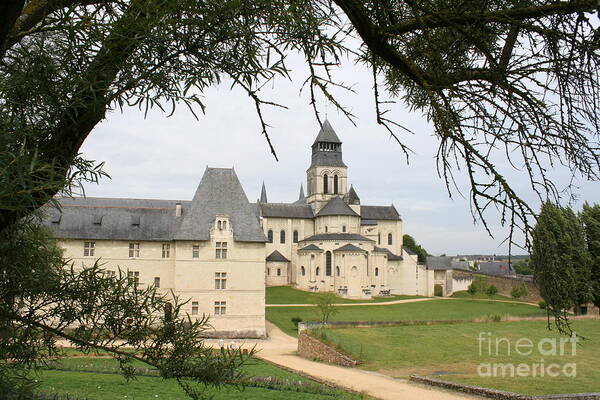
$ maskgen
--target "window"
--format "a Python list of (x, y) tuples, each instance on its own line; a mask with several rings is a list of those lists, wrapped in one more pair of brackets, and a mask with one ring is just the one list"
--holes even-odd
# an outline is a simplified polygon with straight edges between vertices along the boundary
[(196, 301), (193, 301), (192, 303), (191, 314), (194, 315), (198, 315), (199, 306), (197, 305), (200, 304)]
[(226, 289), (226, 273), (224, 272), (216, 272), (215, 275), (215, 289)]
[(342, 232), (346, 232), (346, 227), (344, 224), (342, 227)]
[(327, 234), (328, 230), (328, 226), (325, 226), (325, 231)]
[(336, 276), (340, 276), (340, 270), (339, 266), (336, 266)]
[(301, 275), (304, 276), (306, 275), (306, 271), (304, 266), (301, 266)]
[(199, 245), (193, 245), (192, 248), (192, 258), (199, 258)]
[(223, 226), (223, 230), (226, 230), (227, 228), (227, 221), (222, 221)]
[(281, 268), (277, 268), (277, 276), (281, 276)]
[(216, 255), (215, 255), (217, 259), (227, 259), (227, 242), (216, 242)]
[(336, 175), (334, 175), (333, 183), (334, 187), (334, 194), (338, 194), (338, 176)]
[(155, 277), (154, 280), (154, 284), (155, 288), (160, 288), (160, 277)]
[(95, 242), (84, 242), (84, 256), (94, 256), (95, 244)]
[(269, 228), (267, 236), (268, 242), (269, 243), (273, 243), (273, 231), (270, 229)]
[(162, 244), (162, 258), (170, 258), (170, 244)]
[(280, 235), (280, 243), (283, 244), (285, 243), (286, 237), (285, 230), (281, 230)]
[(319, 276), (320, 272), (320, 268), (318, 266), (316, 269), (316, 276)]
[(270, 268), (267, 268), (267, 275), (270, 276)]
[(328, 175), (326, 174), (324, 174), (323, 179), (323, 193), (326, 194), (328, 193)]
[(388, 236), (388, 245), (392, 245), (393, 241), (392, 233), (389, 233)]
[(217, 315), (225, 315), (226, 313), (226, 302), (224, 301), (215, 301), (214, 304), (214, 314)]
[(375, 276), (379, 276), (379, 270), (376, 266), (375, 271)]
[(128, 271), (128, 280), (131, 285), (132, 282), (135, 286), (139, 285), (139, 272), (137, 271)]
[(129, 243), (129, 258), (136, 258), (140, 256), (140, 244), (138, 243)]
[(332, 253), (329, 251), (328, 250), (325, 254), (326, 262), (326, 268), (325, 275), (327, 276), (331, 276), (332, 272)]
[(295, 230), (293, 232), (293, 243), (298, 243), (299, 239), (298, 232), (299, 231)]
[(381, 233), (378, 233), (378, 243), (380, 246), (381, 242)]
[(221, 230), (222, 230), (222, 222), (220, 221), (218, 221), (218, 229)]

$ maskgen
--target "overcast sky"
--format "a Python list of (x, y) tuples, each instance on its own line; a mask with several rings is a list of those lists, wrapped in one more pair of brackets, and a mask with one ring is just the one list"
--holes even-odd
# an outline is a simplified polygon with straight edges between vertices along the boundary
[[(112, 176), (97, 185), (86, 185), (87, 196), (173, 199), (190, 200), (206, 167), (234, 167), (250, 201), (254, 201), (259, 197), (262, 181), (266, 184), (269, 202), (289, 202), (297, 200), (300, 184), (306, 185), (306, 170), (310, 163), (311, 145), (319, 129), (306, 92), (298, 93), (307, 71), (300, 60), (291, 59), (290, 65), (295, 69), (291, 81), (280, 79), (264, 91), (263, 97), (285, 104), (289, 109), (265, 109), (265, 117), (272, 126), (270, 134), (279, 157), (279, 163), (272, 157), (260, 129), (254, 105), (242, 91), (232, 90), (226, 83), (203, 93), (207, 110), (198, 120), (182, 105), (171, 118), (156, 109), (146, 116), (135, 108), (112, 113), (94, 130), (81, 150), (87, 158), (106, 162), (105, 170)], [(323, 99), (318, 104), (343, 142), (343, 158), (349, 169), (349, 182), (353, 184), (364, 205), (395, 205), (404, 220), (404, 232), (412, 235), (432, 254), (508, 254), (507, 244), (501, 244), (507, 234), (506, 228), (500, 227), (500, 214), (490, 213), (488, 217), (495, 238), (489, 237), (481, 224), (474, 224), (468, 201), (457, 193), (450, 199), (443, 182), (437, 175), (435, 156), (438, 145), (431, 126), (419, 113), (411, 112), (402, 104), (395, 105), (390, 115), (414, 131), (416, 135), (405, 134), (401, 137), (414, 151), (408, 163), (400, 148), (375, 121), (371, 72), (348, 61), (336, 74), (336, 78), (353, 87), (355, 94), (342, 94), (339, 99), (356, 115), (356, 128)], [(572, 204), (579, 210), (583, 201), (598, 202), (600, 198), (600, 183), (576, 180), (580, 200)], [(498, 163), (505, 167), (505, 174), (538, 209), (538, 203), (527, 189), (525, 175), (511, 168), (500, 158)], [(557, 170), (555, 183), (562, 189), (569, 184), (569, 175)], [(468, 190), (463, 181), (459, 181), (467, 198)]]

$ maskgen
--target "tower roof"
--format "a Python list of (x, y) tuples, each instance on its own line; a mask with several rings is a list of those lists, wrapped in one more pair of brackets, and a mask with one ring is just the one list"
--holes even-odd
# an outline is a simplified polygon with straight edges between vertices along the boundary
[(339, 215), (352, 216), (359, 216), (356, 212), (349, 207), (341, 198), (336, 196), (331, 199), (317, 214), (318, 217), (325, 216), (335, 216)]
[(301, 183), (299, 195), (299, 199), (292, 204), (305, 204), (306, 202), (306, 197), (304, 193), (303, 185)]
[(344, 195), (344, 199), (346, 203), (356, 205), (360, 204), (360, 199), (357, 194), (352, 185), (351, 186), (348, 192)]
[(313, 145), (319, 142), (336, 143), (340, 144), (342, 143), (330, 124), (328, 120), (325, 120), (322, 125), (320, 130), (313, 144)]
[(265, 203), (267, 203), (268, 202), (267, 197), (265, 185), (263, 180), (263, 182), (261, 192), (260, 202)]

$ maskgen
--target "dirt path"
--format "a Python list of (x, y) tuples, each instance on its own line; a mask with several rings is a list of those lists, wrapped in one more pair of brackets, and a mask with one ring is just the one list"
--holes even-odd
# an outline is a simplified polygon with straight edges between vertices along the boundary
[(308, 360), (296, 355), (297, 345), (297, 339), (286, 334), (274, 325), (267, 321), (269, 337), (267, 340), (253, 341), (246, 341), (243, 345), (244, 347), (256, 345), (258, 357), (286, 368), (344, 388), (363, 393), (376, 398), (386, 400), (439, 400), (478, 399), (478, 397), (471, 396), (396, 379), (380, 374), (353, 368), (349, 368), (331, 365)]

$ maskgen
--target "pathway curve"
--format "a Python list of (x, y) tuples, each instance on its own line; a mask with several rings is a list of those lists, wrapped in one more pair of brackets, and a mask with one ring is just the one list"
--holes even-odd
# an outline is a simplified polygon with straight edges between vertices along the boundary
[(244, 347), (256, 345), (257, 357), (286, 368), (341, 387), (366, 394), (373, 397), (384, 400), (437, 400), (480, 399), (477, 397), (414, 383), (405, 380), (395, 379), (388, 376), (373, 372), (321, 363), (305, 359), (296, 355), (297, 345), (297, 339), (286, 334), (270, 322), (266, 322), (269, 338), (265, 340), (245, 342)]

